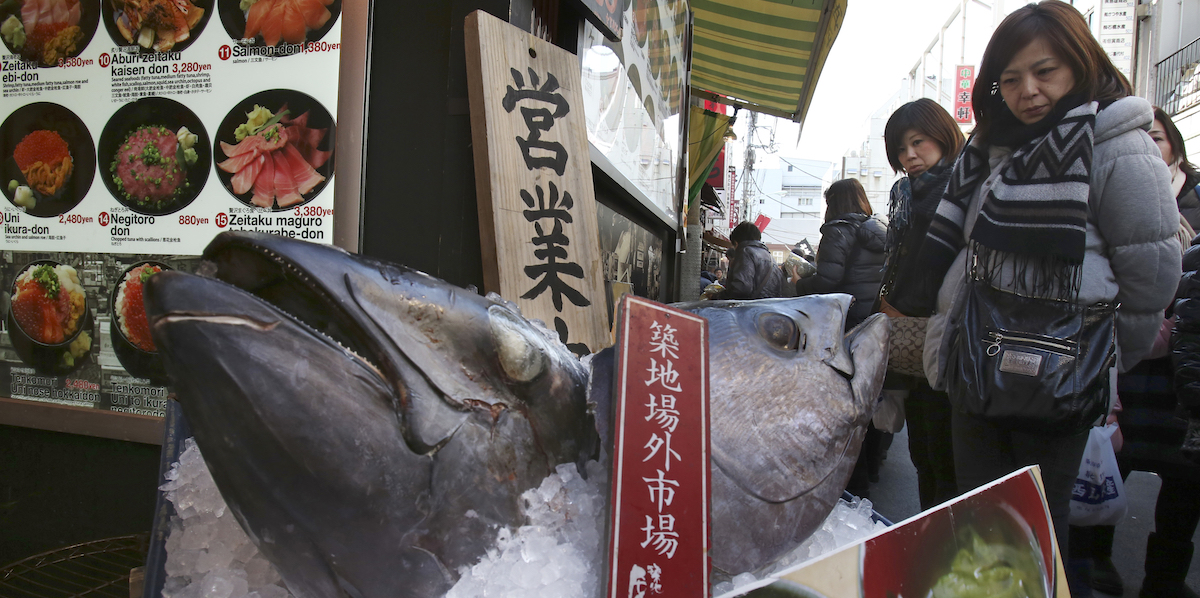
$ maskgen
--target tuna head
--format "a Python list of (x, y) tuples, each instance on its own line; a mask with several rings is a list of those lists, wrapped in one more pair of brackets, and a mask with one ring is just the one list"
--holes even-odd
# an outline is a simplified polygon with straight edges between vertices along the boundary
[(586, 406), (586, 371), (561, 343), (501, 299), (481, 296), (413, 270), (352, 255), (335, 248), (251, 233), (222, 233), (206, 249), (200, 276), (168, 271), (148, 280), (145, 302), (154, 337), (213, 478), (241, 525), (301, 598), (440, 596), (453, 584), (459, 567), (473, 565), (492, 542), (499, 527), (521, 525), (520, 494), (539, 483), (559, 463), (587, 460), (597, 448), (594, 427)]
[(709, 320), (713, 533), (713, 565), (729, 575), (761, 569), (796, 547), (820, 525), (841, 496), (857, 457), (865, 429), (872, 415), (885, 372), (889, 326), (885, 315), (873, 315), (848, 334), (843, 334), (845, 317), (851, 298), (847, 295), (820, 295), (785, 299), (701, 302), (677, 305)]

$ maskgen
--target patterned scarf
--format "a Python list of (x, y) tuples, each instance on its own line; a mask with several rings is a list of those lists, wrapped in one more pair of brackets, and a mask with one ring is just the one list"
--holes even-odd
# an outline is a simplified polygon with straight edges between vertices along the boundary
[(950, 179), (953, 156), (948, 156), (933, 167), (914, 177), (903, 177), (892, 189), (889, 200), (887, 249), (890, 254), (897, 247), (912, 224), (912, 216), (917, 215), (923, 216), (927, 219), (932, 218), (939, 204)]
[[(1008, 122), (999, 118), (988, 143), (1016, 148), (995, 185), (987, 192), (969, 238), (980, 260), (979, 278), (994, 282), (1004, 264), (1011, 263), (1017, 268), (1017, 284), (1029, 286), (1019, 290), (1040, 296), (1054, 295), (1069, 300), (1077, 296), (1085, 247), (1095, 122), (1099, 104), (1068, 96), (1060, 99), (1053, 113), (1035, 124), (1022, 126), (1005, 110)], [(967, 209), (978, 186), (990, 176), (989, 145), (973, 136), (954, 165), (949, 188), (938, 207), (922, 250), (921, 260), (933, 272), (944, 275), (964, 245), (963, 232)]]

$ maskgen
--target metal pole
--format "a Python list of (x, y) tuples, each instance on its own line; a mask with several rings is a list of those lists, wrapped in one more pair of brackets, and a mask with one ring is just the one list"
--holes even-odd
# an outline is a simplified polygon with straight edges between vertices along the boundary
[(947, 28), (943, 27), (939, 32), (939, 36), (938, 40), (939, 46), (939, 55), (937, 79), (937, 91), (936, 102), (942, 104), (944, 74), (944, 55), (945, 46), (944, 39)]
[(754, 147), (754, 138), (757, 113), (752, 110), (749, 115), (749, 121), (747, 125), (746, 146), (746, 152), (741, 181), (743, 188), (741, 212), (743, 216), (739, 219), (739, 223), (748, 220), (750, 213), (750, 194), (755, 160)]
[(962, 16), (962, 39), (960, 49), (960, 59), (959, 64), (965, 64), (965, 49), (967, 34), (967, 0), (962, 0), (961, 14)]
[(921, 66), (920, 97), (922, 98), (926, 97), (927, 80), (926, 77), (926, 65), (928, 54), (928, 49), (921, 57)]

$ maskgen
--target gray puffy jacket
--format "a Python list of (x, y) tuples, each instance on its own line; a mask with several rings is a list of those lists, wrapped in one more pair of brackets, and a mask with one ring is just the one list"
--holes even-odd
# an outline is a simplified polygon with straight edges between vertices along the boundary
[[(1173, 299), (1181, 270), (1181, 251), (1175, 235), (1179, 229), (1179, 212), (1172, 191), (1170, 174), (1148, 132), (1153, 120), (1152, 106), (1140, 97), (1125, 97), (1098, 112), (1095, 131), (1082, 287), (1079, 297), (1080, 305), (1113, 300), (1121, 304), (1117, 315), (1119, 367), (1123, 372), (1137, 363), (1149, 352), (1162, 321), (1163, 311)], [(966, 249), (962, 250), (948, 271), (939, 291), (936, 314), (929, 321), (924, 357), (926, 374), (934, 388), (943, 389), (950, 334), (960, 321), (966, 286)], [(964, 225), (964, 241), (970, 235), (984, 195), (999, 181), (1001, 170), (1011, 158), (1011, 148), (990, 147), (991, 176), (975, 191)], [(1013, 287), (1001, 280), (999, 287)], [(1011, 273), (1001, 277), (1011, 282)]]

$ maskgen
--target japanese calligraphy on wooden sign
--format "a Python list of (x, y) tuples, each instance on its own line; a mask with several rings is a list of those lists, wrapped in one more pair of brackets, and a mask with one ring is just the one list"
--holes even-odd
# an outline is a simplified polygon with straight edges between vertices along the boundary
[(953, 116), (956, 122), (962, 124), (969, 124), (973, 122), (972, 93), (974, 82), (974, 65), (958, 65), (956, 69), (955, 78)]
[(526, 317), (543, 320), (576, 353), (582, 355), (602, 349), (608, 342), (595, 201), (580, 84), (580, 64), (576, 56), (484, 12), (478, 10), (466, 18), (467, 63), (485, 289), (517, 303)]
[(610, 549), (607, 597), (616, 598), (649, 598), (655, 595), (678, 597), (706, 597), (709, 591), (710, 471), (708, 361), (707, 321), (695, 315), (627, 294), (620, 305), (616, 369)]

